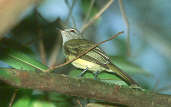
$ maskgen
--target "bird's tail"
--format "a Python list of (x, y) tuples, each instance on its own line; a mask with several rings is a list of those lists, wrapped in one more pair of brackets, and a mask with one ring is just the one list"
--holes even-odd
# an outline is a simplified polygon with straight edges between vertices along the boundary
[(116, 73), (117, 77), (118, 76), (123, 80), (129, 85), (134, 85), (138, 86), (138, 84), (131, 78), (119, 68), (115, 65), (111, 63), (107, 64), (107, 65), (110, 70), (112, 70), (112, 72)]

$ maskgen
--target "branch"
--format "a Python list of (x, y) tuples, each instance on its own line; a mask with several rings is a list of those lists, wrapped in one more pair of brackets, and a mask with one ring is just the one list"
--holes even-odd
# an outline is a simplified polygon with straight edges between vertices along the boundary
[(70, 16), (72, 19), (72, 21), (74, 25), (75, 28), (76, 26), (76, 25), (73, 15), (72, 17), (72, 13), (74, 6), (75, 5), (77, 0), (72, 0), (72, 5), (70, 7), (68, 0), (65, 0), (65, 2), (69, 10), (68, 16), (67, 17), (65, 21), (66, 24), (68, 24)]
[(119, 3), (121, 14), (123, 18), (124, 22), (126, 26), (126, 30), (127, 40), (127, 55), (130, 56), (131, 55), (131, 51), (130, 40), (129, 30), (130, 32), (129, 28), (130, 29), (127, 16), (126, 17), (126, 13), (123, 5), (123, 1), (121, 0), (119, 0)]
[(46, 55), (45, 46), (44, 45), (42, 32), (40, 28), (39, 27), (38, 34), (38, 41), (39, 39), (38, 43), (40, 55), (41, 60), (43, 64), (46, 64)]
[(83, 26), (80, 31), (81, 31), (82, 34), (90, 25), (91, 25), (104, 13), (106, 9), (108, 9), (110, 5), (111, 5), (114, 0), (109, 0), (109, 1), (97, 14), (93, 17), (92, 17), (88, 23), (84, 25)]
[(16, 97), (16, 96), (18, 89), (15, 89), (13, 93), (8, 107), (12, 107), (12, 105)]
[(54, 91), (60, 93), (67, 94), (65, 95), (77, 96), (81, 97), (94, 99), (99, 100), (104, 100), (104, 101), (113, 103), (118, 104), (126, 105), (132, 107), (161, 107), (171, 105), (171, 96), (167, 95), (163, 95), (155, 93), (148, 91), (144, 91), (133, 89), (127, 87), (123, 87), (116, 85), (110, 85), (103, 82), (98, 81), (91, 79), (78, 78), (74, 78), (64, 75), (52, 73), (37, 72), (23, 71), (24, 70), (9, 69), (1, 68), (0, 71), (0, 79), (10, 85), (20, 88), (34, 89), (38, 89), (44, 91)]
[[(61, 45), (60, 46), (61, 42), (61, 38), (57, 38), (59, 39), (57, 40), (51, 53), (50, 56), (48, 63), (50, 67), (56, 65), (57, 61), (57, 58), (60, 53)], [(59, 37), (60, 37), (60, 36), (59, 35)]]
[(88, 21), (91, 11), (95, 2), (95, 0), (91, 0), (90, 7), (89, 5), (88, 11), (85, 18), (83, 22), (83, 25)]

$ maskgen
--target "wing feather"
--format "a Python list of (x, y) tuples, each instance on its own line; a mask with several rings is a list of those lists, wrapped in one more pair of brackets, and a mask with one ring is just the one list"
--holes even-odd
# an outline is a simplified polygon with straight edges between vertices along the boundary
[[(71, 54), (77, 56), (84, 52), (94, 45), (95, 45), (95, 43), (84, 39), (74, 39), (69, 41), (68, 41), (64, 44), (64, 48), (65, 52), (67, 55)], [(81, 57), (82, 59), (87, 60), (91, 62), (97, 63), (97, 64), (101, 65), (106, 68), (106, 64), (110, 62), (110, 59), (103, 50), (98, 47), (96, 47), (96, 48), (89, 52), (85, 55)]]

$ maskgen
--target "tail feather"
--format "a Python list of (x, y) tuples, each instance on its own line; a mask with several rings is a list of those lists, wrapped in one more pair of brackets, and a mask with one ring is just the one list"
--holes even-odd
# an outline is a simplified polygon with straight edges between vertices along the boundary
[(112, 63), (108, 63), (110, 64), (107, 64), (108, 68), (114, 72), (117, 74), (115, 75), (119, 75), (117, 76), (121, 77), (121, 79), (125, 81), (128, 85), (137, 85), (138, 87), (138, 84), (131, 78), (119, 68), (113, 64)]

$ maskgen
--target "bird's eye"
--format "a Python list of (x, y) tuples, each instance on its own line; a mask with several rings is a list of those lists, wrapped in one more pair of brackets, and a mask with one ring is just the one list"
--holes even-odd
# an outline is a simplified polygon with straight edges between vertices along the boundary
[(77, 32), (73, 29), (72, 29), (69, 31), (74, 33)]

